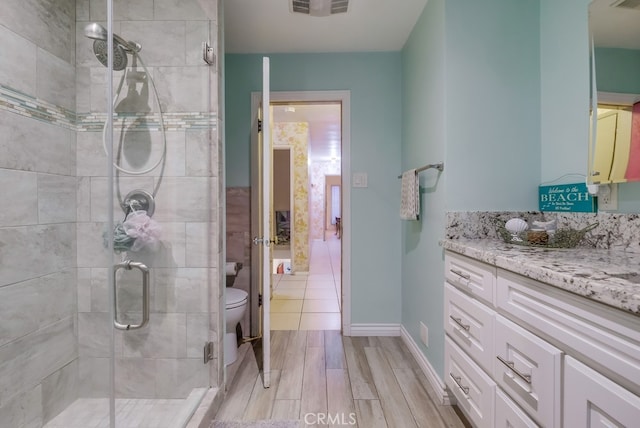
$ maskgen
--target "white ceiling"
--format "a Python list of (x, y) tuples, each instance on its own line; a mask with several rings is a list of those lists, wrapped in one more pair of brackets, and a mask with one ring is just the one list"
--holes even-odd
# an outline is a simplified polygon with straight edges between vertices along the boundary
[(224, 6), (225, 48), (226, 53), (306, 53), (329, 52), (394, 51), (401, 50), (423, 9), (428, 0), (350, 0), (348, 13), (324, 17), (316, 17), (290, 12), (289, 4), (290, 0), (225, 0)]
[(618, 2), (615, 0), (593, 0), (589, 7), (589, 24), (594, 40), (596, 46), (603, 47), (613, 47), (629, 49), (640, 49), (640, 9), (633, 9), (621, 7), (610, 7)]
[[(310, 53), (329, 52), (398, 51), (402, 48), (428, 0), (350, 0), (349, 11), (345, 14), (323, 17), (314, 17), (290, 12), (289, 0), (224, 0), (225, 53)], [(273, 112), (274, 122), (308, 122), (310, 131), (310, 157), (314, 160), (338, 160), (340, 156), (340, 105), (294, 105), (295, 112), (285, 110), (285, 105), (275, 106)]]

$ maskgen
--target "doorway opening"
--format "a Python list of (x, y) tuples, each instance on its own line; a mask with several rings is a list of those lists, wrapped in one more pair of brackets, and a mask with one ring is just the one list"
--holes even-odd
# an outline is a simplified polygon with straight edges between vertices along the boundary
[(272, 246), (272, 260), (270, 330), (342, 330), (343, 334), (349, 334), (350, 316), (349, 252), (350, 242), (348, 235), (350, 196), (348, 187), (342, 184), (349, 176), (349, 91), (320, 91), (316, 92), (272, 92), (270, 106), (272, 145), (272, 203), (271, 212), (273, 220), (271, 235), (278, 238)]
[[(273, 249), (272, 295), (270, 319), (271, 330), (341, 330), (340, 304), (341, 290), (341, 248), (336, 234), (327, 235), (327, 223), (335, 225), (336, 219), (326, 219), (328, 210), (340, 219), (340, 192), (327, 193), (332, 191), (331, 183), (339, 189), (341, 180), (341, 103), (332, 101), (319, 102), (315, 101), (304, 102), (296, 101), (280, 102), (276, 101), (271, 103), (273, 157), (272, 177), (274, 214), (274, 236), (287, 235), (290, 239), (280, 245), (279, 238)], [(288, 189), (277, 188), (287, 185)]]

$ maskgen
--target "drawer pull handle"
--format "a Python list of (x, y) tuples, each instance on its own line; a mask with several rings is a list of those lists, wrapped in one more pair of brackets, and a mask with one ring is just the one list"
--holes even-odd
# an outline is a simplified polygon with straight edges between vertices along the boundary
[(515, 368), (515, 365), (513, 361), (508, 361), (504, 359), (500, 356), (497, 356), (497, 359), (506, 366), (514, 373), (523, 380), (529, 384), (533, 383), (532, 382), (532, 376), (529, 374), (524, 374)]
[(449, 317), (460, 327), (466, 331), (469, 331), (470, 329), (470, 325), (466, 325), (462, 323), (462, 319), (461, 318), (457, 318), (451, 315)]
[(462, 271), (455, 269), (450, 269), (450, 272), (461, 277), (462, 278), (468, 280), (472, 279), (471, 278), (470, 274), (463, 273)]
[(457, 377), (450, 373), (450, 376), (461, 390), (462, 390), (465, 395), (468, 395), (469, 391), (469, 387), (466, 387), (462, 386), (461, 381), (461, 377)]

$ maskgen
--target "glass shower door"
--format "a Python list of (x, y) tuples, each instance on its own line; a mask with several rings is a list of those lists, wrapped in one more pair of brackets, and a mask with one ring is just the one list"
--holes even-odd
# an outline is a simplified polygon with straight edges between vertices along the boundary
[[(87, 39), (77, 41), (90, 76), (90, 111), (86, 118), (97, 122), (78, 142), (79, 150), (99, 157), (106, 166), (103, 173), (88, 170), (79, 179), (87, 181), (88, 225), (94, 239), (99, 238), (103, 257), (79, 256), (90, 271), (92, 304), (79, 318), (80, 364), (88, 367), (81, 375), (81, 383), (91, 384), (99, 366), (110, 369), (99, 374), (101, 381), (93, 388), (87, 387), (87, 395), (109, 397), (109, 426), (154, 426), (172, 428), (185, 426), (208, 388), (217, 383), (217, 344), (210, 344), (218, 320), (211, 315), (210, 305), (218, 303), (219, 263), (217, 202), (217, 136), (215, 119), (217, 72), (202, 59), (202, 42), (216, 41), (216, 2), (189, 1), (151, 1), (147, 6), (132, 7), (130, 2), (114, 2), (113, 18), (90, 12), (87, 22), (78, 23)], [(97, 333), (112, 342), (110, 347), (95, 346)], [(93, 305), (94, 293), (101, 302)]]

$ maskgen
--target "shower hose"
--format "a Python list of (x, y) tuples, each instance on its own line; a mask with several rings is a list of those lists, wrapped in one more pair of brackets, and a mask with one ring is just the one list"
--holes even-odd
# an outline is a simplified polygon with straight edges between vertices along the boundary
[[(153, 79), (138, 52), (132, 51), (132, 53), (137, 59), (143, 67), (145, 73), (151, 84), (160, 116), (160, 128), (163, 142), (162, 153), (157, 162), (150, 167), (146, 169), (138, 171), (128, 170), (120, 166), (117, 161), (112, 164), (118, 171), (132, 175), (142, 175), (151, 172), (162, 163), (166, 155), (166, 134), (162, 110), (158, 93)], [(123, 86), (124, 80), (127, 72), (125, 71), (120, 80), (113, 102), (114, 109)], [(106, 133), (109, 121), (105, 120), (102, 137), (104, 153), (108, 155), (108, 154)], [(121, 153), (124, 138), (120, 138), (118, 153)], [(152, 196), (155, 196), (155, 190)]]

